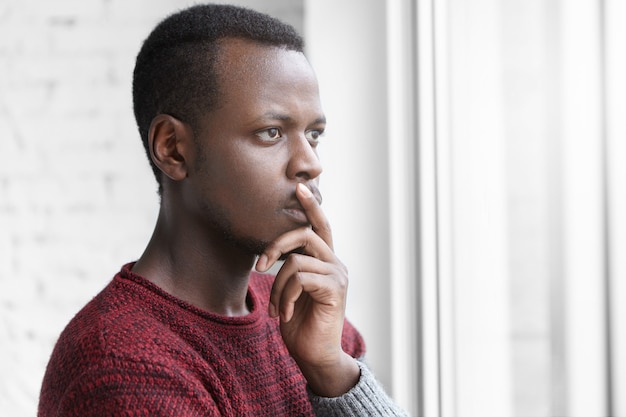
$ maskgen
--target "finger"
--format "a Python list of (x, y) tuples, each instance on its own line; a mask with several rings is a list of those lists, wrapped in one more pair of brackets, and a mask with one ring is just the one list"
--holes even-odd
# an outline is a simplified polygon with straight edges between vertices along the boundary
[(328, 264), (310, 256), (292, 254), (287, 259), (281, 268), (278, 272), (274, 281), (270, 295), (270, 300), (269, 313), (272, 318), (278, 315), (278, 308), (284, 289), (291, 278), (295, 275), (301, 272), (313, 272), (317, 274), (330, 274), (332, 271)]
[(284, 255), (288, 254), (296, 250), (303, 254), (329, 262), (335, 259), (335, 254), (323, 239), (309, 227), (304, 227), (287, 232), (280, 236), (274, 241), (268, 245), (257, 261), (255, 268), (260, 272), (266, 271), (277, 261)]
[(340, 304), (338, 298), (336, 301), (333, 296), (332, 285), (327, 275), (310, 272), (297, 272), (288, 279), (280, 295), (280, 300), (276, 310), (280, 312), (280, 317), (282, 322), (287, 323), (293, 318), (296, 304), (304, 292), (308, 294), (315, 303), (336, 306)]
[(304, 209), (307, 217), (312, 227), (313, 231), (321, 237), (332, 250), (333, 248), (331, 228), (326, 217), (321, 208), (320, 204), (309, 188), (302, 183), (298, 183), (296, 190), (296, 195)]

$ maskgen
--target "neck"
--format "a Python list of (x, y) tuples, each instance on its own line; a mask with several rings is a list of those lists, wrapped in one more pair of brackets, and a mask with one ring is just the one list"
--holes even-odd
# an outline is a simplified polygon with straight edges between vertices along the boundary
[(199, 308), (218, 314), (229, 316), (239, 316), (248, 314), (247, 296), (249, 277), (255, 258), (252, 254), (246, 253), (227, 242), (217, 233), (184, 221), (173, 221), (186, 216), (168, 216), (162, 205), (153, 235), (145, 251), (133, 268), (134, 272), (153, 282), (167, 292)]

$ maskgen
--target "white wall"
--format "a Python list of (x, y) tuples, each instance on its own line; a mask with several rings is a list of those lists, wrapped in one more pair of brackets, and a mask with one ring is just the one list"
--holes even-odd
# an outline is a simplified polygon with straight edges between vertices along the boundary
[(107, 283), (122, 263), (137, 257), (149, 237), (156, 212), (156, 191), (133, 120), (130, 84), (134, 57), (149, 28), (173, 6), (171, 1), (106, 2), (102, 1), (7, 1), (0, 2), (0, 154), (3, 162), (0, 166), (0, 407), (4, 415), (34, 415), (43, 372), (53, 345), (62, 329), (77, 310)]

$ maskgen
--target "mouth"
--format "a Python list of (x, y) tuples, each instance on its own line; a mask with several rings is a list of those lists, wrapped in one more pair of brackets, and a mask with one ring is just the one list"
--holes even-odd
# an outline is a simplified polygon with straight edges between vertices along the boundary
[(309, 221), (304, 210), (301, 205), (297, 204), (298, 205), (294, 204), (294, 205), (284, 208), (283, 211), (287, 216), (291, 218), (294, 222), (298, 224), (305, 225), (309, 224)]
[(307, 187), (311, 192), (319, 204), (321, 205), (323, 200), (322, 197), (322, 196), (319, 190), (316, 186), (312, 186), (314, 187)]
[[(290, 203), (283, 210), (284, 213), (293, 220), (296, 224), (306, 225), (310, 224), (304, 209), (301, 204), (298, 200), (294, 193)], [(318, 201), (318, 205), (322, 203), (322, 197), (320, 191), (315, 187), (309, 187), (316, 200)]]

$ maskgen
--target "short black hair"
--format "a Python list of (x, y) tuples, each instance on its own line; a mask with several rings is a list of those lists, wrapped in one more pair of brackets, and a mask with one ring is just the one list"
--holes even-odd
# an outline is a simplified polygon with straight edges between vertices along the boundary
[(143, 144), (159, 186), (159, 194), (162, 193), (161, 173), (150, 157), (148, 135), (152, 120), (159, 114), (168, 114), (188, 124), (195, 130), (200, 117), (215, 109), (219, 104), (219, 89), (215, 64), (219, 49), (219, 40), (226, 38), (242, 38), (303, 53), (304, 43), (302, 38), (293, 27), (271, 16), (246, 8), (229, 5), (204, 4), (193, 6), (170, 15), (158, 24), (145, 40), (137, 57), (133, 77), (133, 99), (134, 113)]

